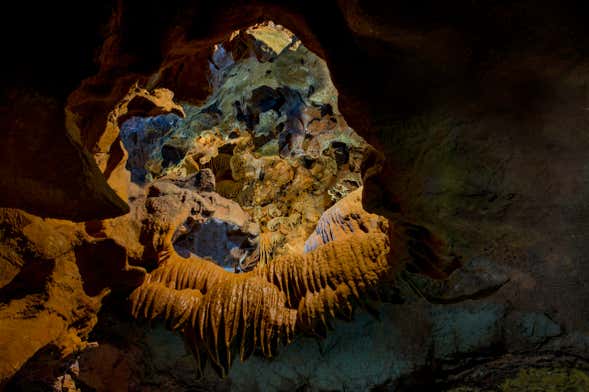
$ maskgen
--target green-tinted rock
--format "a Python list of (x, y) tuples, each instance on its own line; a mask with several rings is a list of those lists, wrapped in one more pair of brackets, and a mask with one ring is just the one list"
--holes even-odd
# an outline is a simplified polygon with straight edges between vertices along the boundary
[(580, 392), (589, 391), (589, 375), (584, 371), (576, 369), (557, 368), (557, 369), (546, 368), (538, 369), (530, 368), (530, 369), (521, 369), (517, 376), (512, 379), (505, 380), (500, 386), (500, 390), (506, 392)]

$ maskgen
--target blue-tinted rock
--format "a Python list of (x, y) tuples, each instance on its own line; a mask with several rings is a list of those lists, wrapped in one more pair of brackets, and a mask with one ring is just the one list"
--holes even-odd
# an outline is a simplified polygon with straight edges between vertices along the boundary
[(464, 355), (472, 354), (486, 350), (502, 340), (502, 330), (501, 321), (505, 316), (507, 309), (507, 305), (469, 301), (455, 305), (441, 305), (432, 307), (431, 314), (433, 324), (432, 333), (432, 338), (434, 342), (434, 357), (444, 360), (451, 360)]

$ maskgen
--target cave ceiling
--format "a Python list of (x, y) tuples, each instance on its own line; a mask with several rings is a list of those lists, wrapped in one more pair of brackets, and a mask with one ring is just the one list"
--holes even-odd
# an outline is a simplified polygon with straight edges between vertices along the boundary
[[(20, 381), (43, 366), (62, 367), (83, 353), (103, 352), (89, 341), (113, 334), (109, 324), (115, 315), (128, 330), (144, 332), (154, 319), (182, 338), (204, 373), (208, 362), (220, 375), (228, 376), (234, 358), (250, 359), (233, 374), (257, 368), (250, 380), (265, 379), (273, 365), (257, 360), (299, 350), (295, 336), (346, 336), (337, 319), (352, 320), (358, 309), (376, 315), (380, 303), (405, 309), (387, 328), (405, 330), (402, 358), (419, 358), (427, 341), (427, 357), (409, 375), (440, 372), (446, 379), (472, 380), (482, 367), (503, 378), (515, 369), (551, 362), (588, 370), (587, 320), (588, 236), (589, 64), (589, 9), (586, 2), (404, 1), (191, 1), (145, 2), (124, 0), (61, 5), (12, 3), (6, 11), (14, 25), (3, 23), (7, 71), (2, 72), (0, 167), (0, 348), (0, 390), (15, 373)], [(480, 304), (483, 323), (492, 308), (498, 332), (482, 338), (480, 324), (460, 321), (461, 314), (476, 315)], [(400, 375), (373, 382), (370, 387), (403, 382)], [(454, 334), (455, 353), (445, 339), (448, 329)], [(239, 391), (249, 377), (232, 379)]]

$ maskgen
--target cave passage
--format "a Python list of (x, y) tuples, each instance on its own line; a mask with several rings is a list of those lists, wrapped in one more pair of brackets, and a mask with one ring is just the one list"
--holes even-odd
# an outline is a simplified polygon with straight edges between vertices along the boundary
[[(207, 100), (199, 105), (187, 102), (179, 102), (186, 116), (168, 112), (149, 117), (134, 116), (121, 123), (120, 137), (129, 155), (126, 166), (131, 173), (131, 181), (144, 189), (155, 182), (169, 180), (198, 192), (195, 182), (206, 170), (211, 172), (213, 185), (209, 190), (232, 202), (229, 210), (219, 215), (214, 212), (195, 214), (179, 227), (174, 237), (175, 250), (186, 258), (191, 254), (209, 258), (227, 270), (244, 271), (253, 268), (259, 261), (266, 262), (273, 257), (291, 252), (298, 254), (305, 253), (304, 244), (325, 210), (362, 185), (360, 168), (370, 146), (348, 126), (338, 109), (337, 91), (332, 82), (325, 62), (309, 50), (288, 30), (269, 21), (234, 33), (228, 41), (215, 44), (209, 59), (209, 81), (211, 93)], [(247, 221), (248, 230), (242, 228)]]

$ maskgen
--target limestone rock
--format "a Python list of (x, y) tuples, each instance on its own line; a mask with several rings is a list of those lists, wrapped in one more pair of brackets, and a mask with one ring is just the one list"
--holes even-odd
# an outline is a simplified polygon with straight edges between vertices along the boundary
[(4, 383), (31, 357), (41, 348), (50, 345), (54, 346), (65, 356), (73, 352), (84, 348), (85, 344), (82, 338), (89, 333), (96, 322), (96, 315), (104, 293), (87, 293), (83, 286), (83, 280), (78, 269), (74, 247), (81, 242), (79, 226), (68, 221), (46, 220), (15, 210), (2, 210), (2, 221), (4, 225), (10, 220), (23, 222), (18, 226), (12, 226), (13, 234), (3, 242), (3, 259), (11, 259), (12, 254), (21, 254), (22, 264), (12, 278), (0, 288), (0, 296), (2, 303), (0, 310), (0, 334), (4, 342), (0, 345), (1, 354), (4, 359), (0, 368), (0, 379)]
[(416, 274), (411, 274), (410, 280), (418, 287), (419, 292), (432, 302), (443, 303), (451, 303), (460, 302), (469, 299), (481, 298), (489, 295), (498, 290), (509, 281), (509, 275), (505, 268), (490, 261), (484, 258), (478, 258), (465, 263), (463, 266), (452, 273), (447, 280), (435, 280)]
[[(92, 11), (80, 13), (81, 8), (12, 3), (11, 18), (32, 35), (9, 27), (5, 84), (17, 90), (3, 98), (2, 121), (9, 130), (2, 146), (2, 206), (23, 208), (33, 214), (88, 222), (72, 240), (64, 225), (32, 218), (31, 224), (10, 218), (2, 227), (1, 289), (13, 305), (23, 299), (41, 322), (29, 321), (33, 329), (46, 323), (44, 304), (67, 314), (54, 300), (82, 301), (83, 279), (69, 250), (61, 255), (50, 249), (63, 249), (61, 243), (90, 243), (98, 248), (124, 246), (133, 262), (154, 262), (158, 225), (144, 228), (150, 242), (142, 240), (146, 193), (129, 184), (122, 144), (101, 143), (117, 133), (104, 134), (109, 114), (136, 82), (148, 89), (167, 87), (184, 103), (207, 110), (185, 114), (201, 127), (216, 127), (221, 115), (232, 117), (252, 135), (232, 144), (209, 132), (224, 144), (260, 157), (277, 156), (293, 165), (292, 185), (275, 193), (260, 164), (241, 179), (219, 178), (217, 190), (238, 203), (252, 205), (254, 194), (270, 204), (246, 212), (259, 223), (261, 231), (297, 244), (290, 249), (282, 244), (275, 251), (297, 254), (325, 210), (362, 183), (364, 208), (398, 223), (401, 217), (444, 238), (465, 261), (487, 259), (491, 269), (482, 270), (485, 280), (466, 275), (448, 285), (429, 286), (439, 302), (457, 302), (432, 312), (445, 342), (457, 331), (458, 353), (440, 343), (441, 352), (454, 363), (450, 373), (439, 371), (434, 351), (432, 363), (393, 379), (353, 380), (352, 385), (412, 389), (426, 381), (425, 389), (453, 387), (460, 383), (498, 389), (489, 380), (513, 379), (519, 368), (559, 365), (586, 369), (587, 295), (585, 256), (588, 252), (586, 159), (588, 147), (586, 5), (524, 0), (515, 5), (504, 2), (432, 2), (380, 4), (345, 0), (336, 3), (296, 2), (184, 4), (180, 13), (165, 12), (170, 4), (119, 1), (108, 24), (109, 7), (91, 6)], [(269, 18), (293, 30), (307, 48), (328, 62), (283, 61), (306, 50), (282, 37), (248, 36), (257, 56), (226, 45), (211, 54), (213, 45), (230, 41), (233, 30), (242, 29)], [(220, 96), (219, 104), (202, 106), (210, 92), (223, 86), (246, 87), (251, 81), (240, 79), (256, 61), (263, 65), (253, 72), (264, 88), (251, 97)], [(331, 137), (345, 129), (338, 110), (362, 137), (379, 149), (386, 162), (370, 152), (354, 159), (354, 144)], [(82, 305), (84, 316), (65, 317), (64, 324), (76, 319), (68, 334), (85, 336), (97, 307)], [(156, 172), (179, 158), (182, 144), (169, 142), (161, 158), (148, 167)], [(335, 83), (309, 83), (307, 70), (328, 67)], [(553, 380), (541, 371), (523, 371), (519, 380), (505, 383), (519, 387), (529, 379)], [(269, 70), (292, 81), (293, 89), (282, 90), (264, 73)], [(19, 355), (18, 364), (48, 341), (31, 339)], [(490, 296), (475, 305), (461, 307), (464, 296)], [(187, 161), (170, 174), (193, 170), (201, 163)], [(91, 158), (97, 151), (108, 169), (102, 173)], [(263, 109), (283, 100), (289, 113)], [(240, 138), (232, 124), (223, 124), (227, 138)], [(413, 327), (421, 325), (423, 313), (406, 317)], [(125, 217), (96, 221), (126, 213), (126, 191), (133, 208)], [(62, 318), (47, 329), (59, 346), (66, 345), (53, 335)], [(98, 31), (105, 31), (105, 43), (96, 51)], [(552, 374), (564, 379), (578, 372), (557, 370)], [(276, 142), (266, 138), (282, 123)], [(268, 199), (285, 193), (287, 204)], [(204, 149), (210, 162), (219, 149)], [(482, 286), (501, 289), (489, 293), (476, 287), (478, 281)], [(500, 264), (509, 281), (491, 267)], [(10, 322), (21, 313), (11, 306)], [(51, 288), (49, 298), (42, 297), (46, 287)], [(406, 320), (400, 317), (387, 330)], [(304, 127), (313, 137), (305, 141)], [(187, 383), (173, 383), (185, 391)], [(448, 311), (458, 319), (443, 317)], [(430, 337), (428, 328), (418, 332)]]
[(92, 157), (82, 146), (77, 138), (66, 132), (63, 110), (56, 101), (38, 94), (18, 92), (13, 92), (9, 97), (9, 103), (0, 113), (0, 121), (6, 133), (0, 147), (0, 155), (2, 159), (0, 166), (0, 207), (20, 208), (37, 215), (80, 221), (115, 216), (128, 212), (128, 205), (109, 186)]

